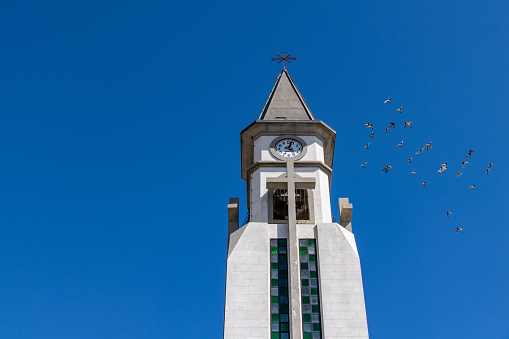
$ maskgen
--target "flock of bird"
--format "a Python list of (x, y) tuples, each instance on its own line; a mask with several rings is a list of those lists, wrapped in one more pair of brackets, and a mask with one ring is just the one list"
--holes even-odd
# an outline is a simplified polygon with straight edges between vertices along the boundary
[[(423, 150), (428, 151), (433, 148), (430, 141), (421, 148), (415, 153), (416, 155), (423, 154)], [(368, 122), (363, 125), (366, 129), (371, 129), (372, 131), (369, 139), (375, 138), (374, 127), (372, 123)], [(448, 163), (446, 162), (441, 164), (436, 174), (440, 174), (448, 169)], [(381, 172), (384, 173), (388, 173), (393, 167), (390, 165), (386, 165)], [(385, 128), (385, 133), (388, 133), (391, 128), (395, 128), (395, 123), (391, 122), (389, 126)], [(488, 175), (494, 164), (490, 162), (486, 171), (486, 175)], [(465, 158), (472, 158), (472, 154), (475, 153), (475, 150), (469, 150), (469, 151)], [(404, 123), (404, 128), (408, 127), (412, 128), (412, 122), (406, 121)], [(384, 101), (384, 104), (389, 104), (393, 101), (390, 97)], [(399, 107), (395, 112), (403, 113), (403, 107)], [(403, 148), (404, 140), (395, 146)], [(363, 149), (369, 149), (371, 142), (368, 142)], [(469, 162), (465, 160), (466, 161), (462, 161), (462, 169)], [(424, 187), (428, 184), (425, 179), (420, 186)], [(447, 210), (446, 216), (448, 217), (454, 213)], [(360, 165), (360, 167), (365, 168), (368, 162), (365, 162)], [(475, 190), (476, 186), (473, 184), (467, 188)], [(456, 174), (457, 179), (462, 175), (461, 171)], [(463, 229), (457, 226), (456, 231), (457, 233)], [(408, 163), (410, 163), (414, 160), (411, 156), (408, 160)], [(417, 171), (413, 170), (409, 175), (415, 175)]]

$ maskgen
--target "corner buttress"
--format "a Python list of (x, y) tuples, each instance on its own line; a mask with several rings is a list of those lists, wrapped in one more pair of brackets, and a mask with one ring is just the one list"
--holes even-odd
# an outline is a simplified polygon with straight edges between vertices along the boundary
[(352, 232), (352, 228), (351, 221), (353, 209), (353, 205), (350, 203), (348, 198), (339, 198), (338, 201), (340, 217), (340, 225), (342, 226), (349, 231)]
[(228, 245), (229, 243), (230, 235), (238, 229), (239, 229), (239, 198), (230, 198), (227, 206), (228, 210)]

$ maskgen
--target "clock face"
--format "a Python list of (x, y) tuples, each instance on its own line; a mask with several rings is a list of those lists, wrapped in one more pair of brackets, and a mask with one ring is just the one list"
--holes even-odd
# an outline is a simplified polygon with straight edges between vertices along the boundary
[(275, 144), (274, 148), (277, 153), (283, 157), (289, 157), (287, 158), (295, 157), (301, 153), (303, 149), (303, 148), (302, 144), (298, 141), (294, 139), (290, 138), (286, 138), (279, 141)]

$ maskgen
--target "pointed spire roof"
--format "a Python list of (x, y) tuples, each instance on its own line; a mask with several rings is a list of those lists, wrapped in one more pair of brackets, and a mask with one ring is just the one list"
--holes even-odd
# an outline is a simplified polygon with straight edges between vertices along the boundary
[(284, 67), (281, 73), (276, 80), (275, 84), (258, 120), (275, 120), (279, 121), (298, 120), (315, 120), (315, 119), (292, 79)]

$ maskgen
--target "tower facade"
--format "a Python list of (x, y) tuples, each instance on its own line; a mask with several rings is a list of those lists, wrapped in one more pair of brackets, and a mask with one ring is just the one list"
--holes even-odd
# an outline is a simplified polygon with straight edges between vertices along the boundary
[(224, 339), (264, 338), (279, 339), (309, 339), (368, 338), (368, 334), (360, 262), (351, 224), (352, 207), (347, 198), (339, 198), (340, 223), (333, 221), (330, 202), (330, 187), (336, 132), (322, 121), (316, 120), (287, 71), (283, 69), (279, 75), (259, 118), (241, 132), (242, 179), (246, 180), (249, 215), (245, 223), (239, 228), (239, 198), (231, 198), (228, 207), (228, 240), (224, 335)]

